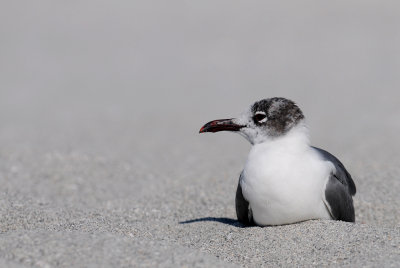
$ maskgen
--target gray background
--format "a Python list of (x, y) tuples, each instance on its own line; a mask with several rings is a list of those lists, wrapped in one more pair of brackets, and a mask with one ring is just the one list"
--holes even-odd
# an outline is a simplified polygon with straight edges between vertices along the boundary
[[(0, 266), (23, 267), (199, 266), (292, 266), (297, 265), (398, 266), (400, 261), (399, 139), (400, 33), (400, 4), (395, 1), (119, 1), (2, 1), (0, 5)], [(199, 128), (209, 120), (235, 116), (256, 100), (273, 96), (282, 96), (295, 100), (305, 113), (314, 145), (324, 148), (340, 158), (354, 177), (358, 190), (355, 200), (357, 224), (328, 221), (312, 221), (288, 226), (241, 228), (235, 220), (234, 197), (236, 183), (250, 147), (244, 139), (232, 134), (198, 135)]]

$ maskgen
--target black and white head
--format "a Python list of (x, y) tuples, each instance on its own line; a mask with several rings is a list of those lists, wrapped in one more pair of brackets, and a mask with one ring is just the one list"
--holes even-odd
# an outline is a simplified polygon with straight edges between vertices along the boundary
[(256, 102), (246, 111), (237, 118), (216, 120), (210, 122), (206, 124), (200, 129), (200, 133), (209, 132), (230, 131), (237, 132), (249, 140), (250, 143), (255, 144), (264, 142), (279, 137), (283, 136), (295, 127), (304, 122), (304, 115), (298, 106), (293, 101), (283, 98), (274, 97), (274, 98), (264, 99)]

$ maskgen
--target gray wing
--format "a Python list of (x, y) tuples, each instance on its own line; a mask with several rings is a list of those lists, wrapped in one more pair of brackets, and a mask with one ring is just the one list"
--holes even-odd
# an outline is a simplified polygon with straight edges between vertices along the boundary
[(246, 225), (254, 225), (253, 216), (252, 218), (252, 213), (249, 202), (245, 199), (242, 193), (242, 189), (240, 184), (240, 180), (241, 180), (242, 175), (241, 173), (239, 180), (237, 189), (236, 194), (235, 202), (236, 210), (237, 217), (239, 222)]
[(351, 176), (345, 168), (343, 164), (334, 156), (328, 152), (319, 148), (313, 147), (320, 155), (324, 160), (329, 161), (335, 166), (336, 171), (331, 174), (325, 189), (325, 197), (329, 210), (331, 214), (334, 219), (339, 220), (350, 222), (355, 222), (355, 216), (353, 203), (352, 196), (354, 196), (356, 192), (356, 187), (353, 180)]

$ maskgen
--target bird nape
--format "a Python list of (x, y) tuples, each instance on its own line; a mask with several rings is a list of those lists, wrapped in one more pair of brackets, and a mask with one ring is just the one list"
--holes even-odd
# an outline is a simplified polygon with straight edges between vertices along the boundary
[(239, 222), (248, 225), (257, 225), (261, 226), (289, 224), (312, 219), (330, 219), (355, 222), (355, 215), (352, 197), (357, 192), (353, 179), (344, 166), (336, 157), (324, 150), (311, 146), (308, 131), (303, 113), (293, 101), (283, 98), (270, 98), (255, 102), (237, 118), (214, 120), (206, 124), (200, 129), (200, 133), (226, 131), (236, 132), (244, 137), (253, 145), (243, 170), (240, 175), (236, 194), (236, 211)]

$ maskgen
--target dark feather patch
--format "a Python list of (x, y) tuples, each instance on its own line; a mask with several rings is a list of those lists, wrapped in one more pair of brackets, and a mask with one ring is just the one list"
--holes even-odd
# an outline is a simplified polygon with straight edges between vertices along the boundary
[(355, 222), (355, 215), (352, 196), (356, 194), (356, 187), (353, 180), (351, 176), (342, 163), (334, 156), (328, 152), (319, 148), (313, 147), (320, 155), (325, 161), (330, 161), (335, 167), (335, 172), (331, 174), (325, 190), (325, 198), (330, 208), (330, 211), (334, 219), (339, 220), (350, 222)]
[(269, 136), (278, 136), (282, 135), (286, 133), (301, 120), (304, 119), (304, 115), (300, 109), (293, 101), (283, 98), (274, 97), (276, 98), (265, 99), (257, 102), (252, 106), (252, 113), (254, 114), (259, 111), (264, 112), (267, 116), (267, 120), (264, 124), (260, 124), (256, 119), (254, 123), (259, 126), (264, 126), (266, 131), (268, 132)]
[(330, 207), (331, 213), (334, 219), (344, 221), (351, 222), (355, 222), (355, 215), (352, 197), (351, 196), (345, 187), (336, 176), (332, 174), (327, 184), (325, 192), (325, 197)]
[(240, 177), (237, 189), (235, 201), (236, 211), (237, 217), (239, 222), (246, 225), (250, 225), (250, 226), (254, 225), (254, 222), (251, 209), (249, 203), (244, 197), (242, 193), (242, 189), (240, 183)]

